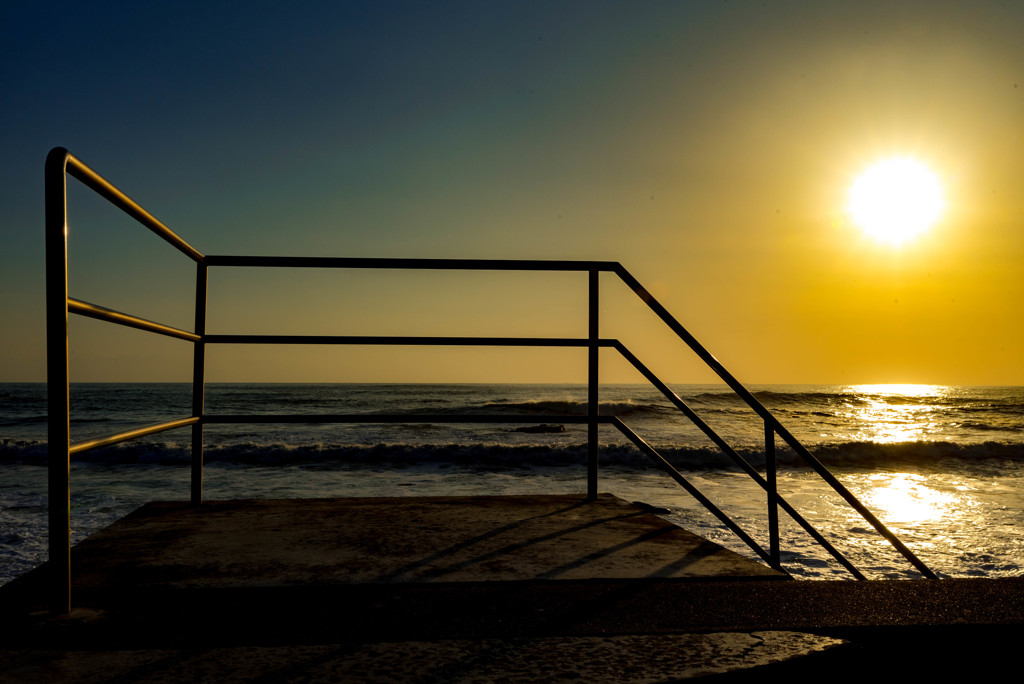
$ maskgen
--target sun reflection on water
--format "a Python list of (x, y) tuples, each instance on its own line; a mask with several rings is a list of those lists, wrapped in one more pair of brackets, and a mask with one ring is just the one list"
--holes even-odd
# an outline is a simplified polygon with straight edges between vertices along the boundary
[(956, 495), (938, 490), (929, 485), (929, 479), (923, 475), (911, 473), (878, 473), (869, 475), (865, 483), (864, 502), (887, 523), (925, 523), (937, 521), (952, 515), (965, 504)]
[(844, 394), (849, 397), (844, 406), (843, 416), (855, 424), (864, 426), (863, 431), (856, 438), (881, 443), (889, 443), (928, 440), (941, 430), (942, 422), (936, 418), (936, 412), (943, 409), (938, 400), (948, 393), (950, 388), (938, 385), (902, 384), (877, 384), (873, 385), (855, 385), (844, 388)]
[(947, 388), (940, 385), (916, 384), (863, 384), (849, 386), (848, 391), (865, 394), (872, 394), (886, 396), (931, 397), (942, 395)]

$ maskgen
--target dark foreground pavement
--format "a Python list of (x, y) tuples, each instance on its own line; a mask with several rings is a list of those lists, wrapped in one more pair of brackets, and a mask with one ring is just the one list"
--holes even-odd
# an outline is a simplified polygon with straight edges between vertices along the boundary
[(591, 503), (574, 496), (214, 502), (195, 509), (178, 503), (151, 504), (78, 545), (72, 553), (74, 611), (55, 618), (45, 608), (45, 566), (0, 588), (3, 648), (0, 652), (0, 681), (151, 682), (176, 681), (622, 681), (651, 682), (703, 677), (739, 681), (779, 674), (835, 678), (996, 674), (1017, 666), (1024, 629), (1024, 579), (981, 579), (878, 581), (794, 581), (669, 524), (644, 510), (606, 495)]

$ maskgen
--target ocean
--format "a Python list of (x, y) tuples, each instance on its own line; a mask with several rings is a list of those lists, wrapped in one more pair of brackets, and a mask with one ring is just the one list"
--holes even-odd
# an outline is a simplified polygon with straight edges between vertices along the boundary
[[(572, 493), (586, 490), (586, 427), (544, 417), (586, 415), (585, 385), (279, 384), (208, 384), (207, 413), (337, 413), (537, 415), (537, 422), (521, 426), (500, 423), (300, 424), (207, 425), (204, 494), (206, 499)], [(818, 458), (938, 575), (946, 577), (1020, 576), (1024, 564), (1024, 388), (914, 385), (752, 385), (749, 389)], [(0, 584), (25, 572), (46, 559), (46, 389), (42, 383), (0, 384)], [(766, 498), (762, 490), (657, 392), (644, 385), (606, 385), (601, 388), (600, 412), (617, 415), (762, 545), (767, 546)], [(71, 460), (72, 534), (75, 542), (149, 501), (189, 498), (190, 429), (186, 428), (86, 453)], [(779, 492), (870, 578), (911, 578), (919, 575), (778, 438)], [(600, 491), (652, 505), (667, 519), (752, 558), (755, 554), (611, 426), (601, 426)], [(83, 384), (71, 385), (73, 442), (189, 415), (192, 388), (186, 384)], [(757, 469), (764, 471), (764, 441), (762, 421), (723, 385), (678, 385), (672, 389)], [(782, 566), (796, 578), (839, 579), (851, 576), (781, 512)]]

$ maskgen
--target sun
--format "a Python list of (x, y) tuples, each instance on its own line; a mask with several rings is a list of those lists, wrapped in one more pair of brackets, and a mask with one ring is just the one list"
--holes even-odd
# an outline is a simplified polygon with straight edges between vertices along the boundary
[(902, 245), (932, 227), (939, 219), (945, 206), (941, 185), (937, 175), (924, 164), (911, 158), (895, 157), (879, 161), (864, 171), (854, 182), (850, 189), (847, 208), (854, 222), (873, 238), (897, 246)]

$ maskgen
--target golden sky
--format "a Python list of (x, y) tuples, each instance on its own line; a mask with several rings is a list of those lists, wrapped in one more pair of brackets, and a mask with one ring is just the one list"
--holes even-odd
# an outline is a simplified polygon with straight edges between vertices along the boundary
[[(0, 195), (0, 305), (6, 332), (0, 381), (43, 380), (42, 161), (51, 146), (65, 145), (204, 253), (406, 257), (594, 259), (620, 261), (742, 381), (754, 383), (855, 383), (1024, 384), (1022, 355), (1024, 111), (1024, 6), (998, 2), (737, 3), (304, 3), (298, 10), (257, 6), (243, 15), (220, 3), (63, 9), (23, 6), (1, 10), (0, 33), (6, 96), (0, 129), (5, 157)], [(210, 332), (585, 336), (585, 274), (291, 273), (245, 269), (211, 276)], [(211, 349), (210, 381), (584, 381), (585, 351), (305, 348)], [(72, 296), (190, 329), (192, 265), (77, 187), (69, 195)], [(872, 240), (845, 211), (849, 188), (865, 167), (892, 156), (913, 157), (933, 170), (944, 190), (946, 211), (929, 231), (897, 248)], [(189, 346), (73, 320), (71, 377), (78, 380), (188, 380)], [(670, 382), (701, 382), (710, 376), (609, 275), (602, 278), (602, 337), (619, 337)], [(632, 372), (605, 351), (603, 379), (631, 382)]]

